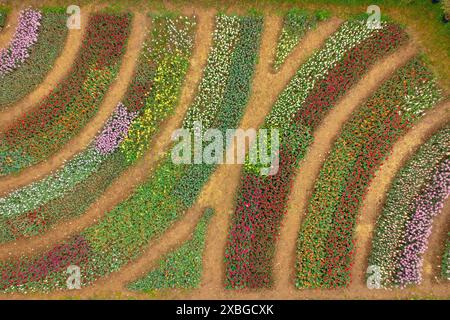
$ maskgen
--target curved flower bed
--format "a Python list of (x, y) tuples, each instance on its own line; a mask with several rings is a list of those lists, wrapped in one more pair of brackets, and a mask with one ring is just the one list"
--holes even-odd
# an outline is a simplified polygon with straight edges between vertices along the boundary
[(208, 208), (198, 223), (194, 231), (191, 239), (186, 241), (178, 248), (169, 254), (160, 261), (158, 267), (139, 279), (128, 285), (129, 290), (148, 292), (155, 289), (178, 288), (191, 289), (199, 287), (202, 273), (202, 258), (205, 245), (205, 240), (210, 219), (214, 213), (214, 210)]
[[(80, 266), (82, 278), (81, 282), (82, 286), (88, 285), (100, 277), (117, 270), (140, 254), (148, 241), (161, 234), (188, 208), (179, 197), (180, 181), (188, 175), (191, 165), (175, 165), (168, 156), (156, 169), (148, 180), (135, 190), (134, 194), (106, 214), (104, 218), (78, 235), (42, 255), (33, 257), (24, 257), (18, 260), (3, 261), (0, 265), (2, 276), (0, 287), (4, 292), (15, 291), (46, 291), (64, 289), (67, 276), (63, 267), (72, 264)], [(227, 123), (236, 126), (247, 103), (258, 51), (262, 22), (262, 17), (238, 17), (239, 42), (227, 53), (232, 55), (230, 72), (219, 108), (213, 111), (218, 115), (215, 119), (217, 124)], [(217, 19), (214, 46), (228, 45), (230, 31), (225, 16), (219, 15)], [(203, 83), (199, 88), (199, 97), (202, 90), (215, 89), (206, 87)], [(206, 73), (215, 71), (205, 67), (205, 76), (202, 81), (207, 81)], [(64, 252), (70, 251), (70, 256)], [(52, 263), (55, 259), (59, 263)], [(48, 262), (41, 265), (41, 261)]]
[(306, 11), (296, 9), (292, 9), (286, 14), (283, 21), (283, 25), (276, 49), (274, 63), (274, 69), (278, 70), (295, 47), (304, 36), (307, 31), (315, 27), (318, 20), (316, 16), (312, 15)]
[(54, 62), (61, 52), (67, 36), (67, 30), (66, 23), (67, 17), (64, 9), (56, 8), (45, 8), (41, 10), (34, 10), (42, 15), (37, 36), (37, 41), (29, 50), (29, 56), (19, 67), (7, 73), (0, 76), (0, 108), (11, 104), (22, 98), (34, 90), (37, 85), (41, 83), (53, 66)]
[[(419, 247), (423, 250), (427, 239), (432, 217), (439, 209), (439, 204), (445, 194), (433, 192), (433, 176), (440, 177), (441, 171), (435, 171), (446, 163), (450, 146), (450, 126), (447, 126), (429, 139), (426, 143), (421, 146), (417, 152), (398, 173), (387, 195), (387, 199), (382, 212), (378, 218), (374, 234), (371, 254), (369, 258), (369, 265), (375, 265), (380, 268), (381, 276), (381, 285), (385, 287), (403, 286), (410, 282), (420, 282), (420, 260)], [(413, 261), (405, 258), (408, 257), (416, 257)], [(428, 204), (433, 204), (433, 208), (426, 208)], [(406, 277), (405, 271), (411, 276)], [(411, 238), (411, 231), (415, 235)], [(412, 281), (405, 281), (407, 277)], [(423, 231), (424, 226), (428, 232)], [(411, 253), (406, 256), (406, 251)], [(425, 201), (426, 197), (432, 197)], [(445, 184), (449, 182), (441, 181)]]
[(0, 78), (6, 74), (14, 70), (28, 58), (30, 49), (36, 42), (38, 38), (38, 34), (40, 23), (42, 16), (41, 12), (39, 10), (35, 10), (28, 8), (20, 12), (18, 19), (18, 24), (14, 35), (8, 47), (0, 50)]
[(444, 279), (450, 280), (450, 234), (449, 232), (448, 237), (442, 258), (441, 274)]
[(85, 38), (80, 50), (80, 54), (75, 61), (71, 71), (66, 79), (61, 82), (36, 108), (32, 113), (26, 114), (19, 118), (0, 134), (0, 175), (4, 175), (19, 171), (25, 167), (35, 164), (45, 159), (59, 149), (68, 141), (77, 134), (96, 112), (106, 92), (117, 74), (124, 51), (126, 42), (130, 29), (131, 14), (105, 14), (92, 15), (89, 20)]
[(7, 7), (0, 6), (0, 31), (2, 30), (5, 25), (7, 17), (7, 16), (9, 13), (10, 9)]
[(368, 69), (378, 59), (397, 47), (407, 36), (397, 25), (386, 25), (382, 31), (370, 32), (357, 21), (349, 21), (342, 25), (338, 31), (328, 39), (323, 48), (312, 56), (299, 70), (288, 86), (281, 94), (267, 118), (264, 128), (281, 128), (281, 143), (279, 151), (280, 162), (278, 172), (273, 176), (261, 177), (252, 165), (246, 164), (242, 176), (240, 189), (225, 254), (226, 272), (226, 287), (238, 289), (246, 287), (251, 288), (271, 287), (272, 283), (272, 262), (276, 241), (283, 216), (286, 210), (291, 185), (299, 162), (304, 156), (312, 140), (312, 133), (319, 123), (338, 100)]
[(356, 113), (344, 127), (341, 135), (336, 142), (320, 173), (311, 198), (305, 219), (299, 234), (297, 253), (297, 287), (306, 288), (330, 288), (343, 287), (349, 285), (354, 249), (354, 232), (359, 208), (369, 185), (376, 171), (390, 152), (393, 144), (408, 128), (414, 122), (440, 99), (440, 94), (430, 71), (418, 60), (414, 59), (395, 73)]
[[(150, 117), (154, 130), (175, 108), (181, 85), (186, 73), (193, 44), (195, 21), (187, 17), (168, 18), (158, 16), (153, 18), (152, 32), (156, 35), (146, 42), (140, 58), (134, 78), (128, 89), (124, 99), (125, 104), (119, 103), (115, 111), (104, 127), (86, 150), (76, 156), (56, 172), (42, 180), (17, 190), (0, 199), (0, 242), (10, 241), (22, 236), (28, 236), (41, 233), (60, 220), (76, 216), (82, 214), (131, 163), (126, 160), (126, 154), (122, 149), (124, 141), (131, 141), (129, 133), (133, 126), (140, 125)], [(165, 67), (164, 74), (171, 74), (170, 81), (159, 82), (161, 65)], [(139, 140), (139, 144), (147, 148), (153, 135), (146, 135), (147, 141)], [(167, 64), (170, 59), (182, 62), (181, 66), (179, 63)], [(154, 97), (160, 97), (156, 104)]]

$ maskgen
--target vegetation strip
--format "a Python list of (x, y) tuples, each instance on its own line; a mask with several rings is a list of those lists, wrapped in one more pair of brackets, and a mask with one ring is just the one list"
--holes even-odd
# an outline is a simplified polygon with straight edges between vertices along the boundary
[[(26, 187), (19, 189), (0, 199), (0, 224), (3, 228), (0, 241), (10, 241), (22, 236), (29, 236), (41, 233), (60, 220), (72, 218), (81, 214), (101, 195), (112, 182), (133, 163), (126, 158), (136, 149), (145, 151), (160, 123), (173, 113), (189, 63), (191, 53), (196, 22), (192, 18), (184, 17), (155, 16), (152, 25), (152, 36), (145, 44), (139, 60), (136, 73), (124, 98), (125, 105), (120, 102), (114, 113), (87, 149), (78, 155), (55, 173)], [(134, 128), (139, 128), (145, 125), (147, 131), (140, 130), (137, 136), (132, 135)], [(124, 146), (125, 141), (128, 145)]]
[(297, 286), (303, 288), (325, 288), (346, 287), (350, 282), (350, 272), (352, 265), (354, 249), (353, 236), (359, 208), (369, 184), (377, 168), (388, 155), (394, 142), (419, 118), (441, 98), (439, 91), (431, 74), (420, 60), (414, 59), (401, 69), (379, 89), (345, 126), (330, 155), (327, 159), (317, 181), (311, 198), (306, 217), (299, 234), (297, 254)]
[[(15, 291), (47, 291), (65, 288), (66, 267), (71, 264), (78, 265), (81, 269), (83, 287), (88, 285), (100, 277), (118, 269), (129, 261), (137, 257), (149, 240), (165, 231), (188, 208), (185, 204), (192, 194), (186, 199), (180, 198), (180, 179), (187, 179), (191, 165), (174, 165), (169, 157), (165, 159), (155, 171), (150, 179), (136, 190), (134, 194), (111, 211), (99, 222), (63, 244), (56, 246), (44, 255), (2, 262), (1, 269), (4, 275), (1, 286), (4, 292)], [(207, 110), (220, 116), (214, 118), (217, 124), (230, 124), (236, 126), (246, 105), (257, 55), (262, 24), (262, 17), (256, 16), (241, 17), (218, 15), (216, 22), (216, 30), (214, 38), (214, 46), (228, 46), (230, 39), (236, 32), (230, 32), (230, 28), (238, 28), (238, 40), (232, 48), (228, 49), (228, 54), (232, 56), (230, 71), (220, 105)], [(199, 88), (201, 97), (201, 90), (214, 90), (203, 83), (208, 78), (205, 73)], [(207, 180), (203, 175), (197, 178), (195, 186), (203, 183)], [(213, 58), (207, 61), (220, 66)], [(203, 171), (209, 175), (211, 171)], [(55, 257), (57, 263), (52, 263)]]
[[(426, 226), (430, 229), (431, 217), (440, 210), (442, 203), (438, 198), (446, 194), (433, 189), (433, 181), (440, 181), (445, 184), (449, 182), (442, 176), (441, 169), (445, 169), (450, 145), (450, 127), (448, 126), (431, 137), (406, 164), (397, 175), (390, 189), (382, 212), (377, 221), (372, 246), (372, 250), (369, 259), (369, 265), (376, 265), (380, 270), (382, 287), (393, 287), (404, 286), (410, 283), (420, 283), (421, 277), (421, 260), (417, 260), (421, 255), (419, 243), (423, 243), (421, 251), (424, 251), (428, 236), (431, 231), (424, 232), (421, 228)], [(424, 208), (427, 203), (433, 203), (433, 208)], [(416, 224), (420, 229), (411, 230)], [(422, 211), (421, 222), (417, 220)], [(415, 257), (414, 262), (406, 257)], [(407, 235), (413, 231), (414, 237)]]
[(192, 238), (186, 241), (177, 249), (163, 257), (158, 267), (151, 271), (145, 276), (128, 285), (129, 290), (137, 291), (150, 292), (155, 289), (178, 288), (191, 289), (199, 287), (202, 273), (202, 261), (208, 224), (210, 219), (214, 213), (214, 209), (207, 208), (197, 225), (193, 233)]
[(59, 149), (69, 140), (76, 135), (96, 112), (107, 90), (117, 74), (124, 51), (130, 28), (131, 14), (113, 14), (99, 13), (90, 17), (86, 34), (79, 56), (74, 63), (73, 72), (63, 81), (39, 104), (34, 112), (26, 114), (11, 124), (5, 131), (0, 134), (0, 175), (6, 175), (42, 161)]
[[(53, 66), (55, 61), (60, 54), (64, 45), (67, 35), (67, 30), (66, 23), (67, 17), (64, 8), (43, 8), (45, 9), (35, 11), (41, 15), (35, 37), (37, 41), (30, 48), (26, 58), (22, 63), (6, 73), (0, 75), (0, 109), (8, 106), (29, 94), (33, 90), (41, 83)], [(28, 30), (17, 30), (14, 41), (19, 41), (19, 35), (29, 37), (31, 37)], [(4, 51), (11, 50), (17, 54), (17, 50), (9, 49), (3, 49)]]
[(277, 174), (265, 177), (259, 176), (259, 168), (246, 163), (242, 176), (240, 189), (225, 254), (226, 268), (226, 287), (239, 289), (244, 287), (257, 288), (272, 286), (272, 261), (281, 221), (286, 208), (293, 178), (299, 162), (304, 156), (312, 140), (312, 133), (328, 111), (336, 102), (368, 69), (376, 61), (385, 54), (399, 46), (406, 38), (405, 34), (397, 25), (385, 25), (383, 30), (372, 33), (358, 21), (348, 21), (333, 35), (328, 39), (323, 48), (311, 57), (298, 71), (287, 87), (281, 94), (267, 118), (264, 127), (281, 129), (281, 140), (279, 152), (280, 165)]

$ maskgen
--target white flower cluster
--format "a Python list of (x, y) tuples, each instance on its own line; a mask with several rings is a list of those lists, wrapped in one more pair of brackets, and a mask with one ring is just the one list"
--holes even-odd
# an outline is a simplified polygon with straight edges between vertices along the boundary
[(401, 106), (403, 111), (417, 115), (424, 115), (425, 111), (437, 103), (441, 98), (441, 92), (436, 83), (434, 79), (426, 83), (426, 84), (416, 88), (414, 93), (406, 95), (404, 104)]
[(86, 151), (78, 155), (57, 171), (41, 180), (14, 191), (0, 199), (0, 216), (4, 216), (8, 217), (20, 214), (36, 208), (46, 203), (63, 195), (72, 189), (75, 185), (89, 177), (100, 165), (105, 157), (98, 152), (93, 147), (89, 147)]
[(236, 16), (228, 16), (221, 14), (216, 17), (216, 28), (213, 34), (213, 46), (209, 54), (207, 64), (203, 73), (203, 77), (198, 89), (198, 93), (195, 100), (189, 109), (183, 127), (192, 129), (194, 121), (201, 121), (205, 127), (209, 127), (221, 103), (229, 75), (231, 64), (231, 58), (235, 44), (239, 38), (240, 24), (240, 18)]
[(327, 74), (343, 57), (345, 52), (351, 49), (372, 35), (376, 31), (368, 28), (363, 24), (358, 21), (347, 21), (327, 40), (322, 48), (310, 57), (306, 63), (301, 66), (286, 88), (280, 95), (267, 119), (266, 123), (270, 126), (282, 128), (290, 123), (291, 118), (301, 106), (304, 102), (309, 93), (317, 82), (325, 78)]

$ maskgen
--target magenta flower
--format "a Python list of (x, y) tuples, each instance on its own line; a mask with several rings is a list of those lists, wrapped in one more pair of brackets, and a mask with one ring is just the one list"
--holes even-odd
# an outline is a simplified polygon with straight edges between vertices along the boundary
[(28, 58), (30, 49), (37, 41), (40, 22), (42, 15), (40, 11), (29, 8), (21, 11), (18, 19), (19, 21), (14, 35), (8, 47), (0, 50), (0, 77), (14, 70)]
[(97, 138), (96, 137), (95, 144), (96, 150), (105, 155), (111, 153), (116, 150), (120, 143), (126, 137), (129, 128), (133, 119), (137, 116), (137, 112), (129, 112), (121, 102), (119, 102), (113, 115), (109, 121), (106, 124), (103, 130)]

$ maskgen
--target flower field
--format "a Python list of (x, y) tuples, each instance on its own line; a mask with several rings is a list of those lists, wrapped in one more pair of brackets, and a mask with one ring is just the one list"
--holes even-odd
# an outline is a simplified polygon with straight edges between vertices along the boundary
[(204, 213), (201, 219), (198, 223), (193, 233), (192, 239), (187, 241), (174, 251), (167, 255), (160, 263), (158, 267), (150, 272), (144, 277), (130, 284), (129, 289), (137, 291), (149, 291), (157, 289), (182, 288), (190, 289), (191, 288), (196, 288), (200, 285), (202, 269), (202, 256), (205, 244), (205, 240), (209, 221), (214, 212), (211, 208), (207, 208)]
[(369, 259), (369, 265), (376, 265), (380, 267), (382, 284), (386, 287), (403, 286), (410, 284), (417, 284), (421, 282), (422, 256), (427, 247), (427, 240), (431, 232), (431, 225), (433, 218), (442, 208), (443, 200), (449, 195), (448, 151), (450, 147), (450, 129), (448, 125), (428, 140), (408, 162), (398, 174), (389, 191), (383, 211), (377, 222), (371, 255)]
[(368, 186), (380, 164), (387, 158), (394, 142), (429, 108), (436, 104), (441, 96), (432, 76), (420, 60), (412, 60), (384, 84), (353, 117), (345, 126), (326, 161), (316, 182), (305, 218), (299, 234), (297, 253), (297, 276), (296, 285), (301, 288), (333, 288), (346, 286), (351, 282), (350, 274), (354, 252), (354, 234), (360, 206)]
[(70, 139), (75, 136), (96, 112), (100, 103), (109, 86), (116, 77), (125, 48), (127, 38), (129, 33), (131, 18), (130, 14), (113, 14), (98, 13), (89, 18), (88, 26), (79, 56), (74, 63), (73, 72), (64, 80), (29, 114), (25, 114), (13, 122), (5, 131), (0, 134), (0, 175), (5, 175), (19, 171), (26, 167), (42, 161), (59, 149)]
[[(200, 170), (196, 171), (193, 165), (177, 166), (167, 157), (155, 170), (147, 181), (142, 185), (126, 200), (105, 215), (105, 217), (70, 240), (59, 245), (41, 256), (33, 257), (24, 257), (19, 260), (1, 262), (0, 269), (2, 273), (1, 287), (4, 292), (17, 291), (25, 292), (34, 291), (50, 291), (65, 288), (65, 272), (68, 265), (75, 264), (81, 268), (83, 285), (87, 285), (99, 278), (118, 269), (138, 256), (147, 242), (164, 231), (190, 207), (186, 204), (194, 199), (214, 168), (200, 166)], [(196, 98), (190, 108), (201, 114), (206, 111), (204, 124), (210, 119), (220, 126), (228, 127), (237, 125), (247, 101), (259, 44), (259, 36), (262, 24), (262, 18), (258, 16), (228, 16), (220, 14), (216, 19), (216, 29), (214, 33), (213, 45)], [(226, 81), (212, 77), (216, 69), (224, 66), (223, 61), (229, 61)], [(203, 93), (209, 90), (218, 93), (219, 104), (210, 100), (208, 105), (200, 105), (199, 101), (208, 97)], [(195, 113), (189, 110), (185, 118), (186, 127)], [(187, 195), (185, 188), (192, 188)], [(193, 170), (199, 176), (191, 176)]]
[[(95, 200), (100, 197), (109, 185), (133, 163), (127, 160), (133, 153), (134, 159), (138, 159), (149, 144), (160, 123), (174, 111), (183, 80), (187, 71), (188, 63), (193, 44), (193, 38), (196, 24), (194, 19), (182, 16), (173, 18), (162, 16), (155, 16), (151, 33), (156, 35), (145, 43), (135, 75), (123, 100), (103, 128), (85, 151), (77, 155), (56, 172), (39, 181), (14, 191), (0, 199), (0, 223), (1, 227), (0, 242), (12, 241), (21, 237), (36, 235), (43, 232), (60, 220), (75, 217), (84, 213)], [(149, 131), (132, 131), (145, 124)], [(141, 154), (136, 154), (134, 150), (140, 150)], [(134, 132), (139, 134), (133, 137)]]
[[(303, 158), (312, 139), (312, 134), (329, 109), (333, 107), (335, 103), (364, 73), (377, 59), (394, 49), (406, 39), (406, 34), (396, 25), (386, 25), (384, 31), (370, 33), (356, 21), (348, 21), (327, 41), (322, 49), (315, 54), (298, 70), (296, 75), (280, 95), (266, 121), (265, 127), (272, 128), (282, 127), (281, 142), (279, 153), (280, 167), (276, 175), (262, 177), (250, 166), (246, 166), (243, 173), (235, 212), (225, 255), (227, 268), (226, 273), (226, 286), (232, 288), (253, 288), (270, 287), (272, 283), (272, 260), (275, 248), (275, 243), (283, 216), (286, 210), (290, 189), (299, 161)], [(310, 69), (322, 71), (321, 78), (317, 72), (312, 73)], [(342, 46), (340, 51), (332, 50), (337, 45)], [(314, 78), (304, 77), (305, 74), (313, 75)], [(347, 39), (346, 43), (342, 42), (343, 37)]]
[[(151, 299), (424, 299), (447, 298), (450, 294), (450, 244), (448, 198), (450, 191), (450, 88), (443, 69), (449, 65), (445, 29), (435, 27), (438, 4), (423, 18), (425, 5), (416, 0), (397, 6), (393, 0), (371, 5), (333, 1), (305, 1), (223, 2), (219, 0), (210, 3), (159, 1), (89, 1), (67, 7), (44, 0), (17, 2), (6, 0), (0, 6), (0, 298)], [(81, 28), (76, 27), (78, 8)]]
[(448, 237), (444, 251), (444, 255), (443, 253), (442, 258), (441, 272), (442, 278), (447, 279), (445, 280), (450, 280), (450, 234), (449, 232)]
[(46, 8), (41, 10), (27, 9), (21, 12), (20, 21), (13, 40), (11, 42), (10, 47), (3, 49), (0, 54), (0, 60), (2, 63), (0, 69), (0, 109), (12, 104), (25, 96), (29, 93), (40, 83), (51, 69), (56, 59), (62, 51), (67, 34), (65, 8)]

